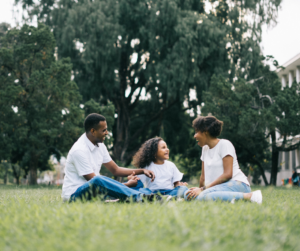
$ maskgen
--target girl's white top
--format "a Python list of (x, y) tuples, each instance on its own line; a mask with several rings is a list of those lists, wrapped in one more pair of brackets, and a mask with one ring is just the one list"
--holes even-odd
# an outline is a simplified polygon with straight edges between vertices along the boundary
[(138, 176), (144, 185), (145, 188), (148, 188), (153, 191), (156, 190), (165, 190), (174, 189), (174, 182), (180, 181), (182, 179), (183, 175), (178, 169), (175, 164), (169, 161), (165, 161), (164, 164), (158, 165), (153, 163), (153, 162), (148, 166), (144, 168), (153, 171), (155, 175), (155, 180), (151, 183), (151, 179), (144, 175), (138, 175)]
[(244, 173), (240, 170), (234, 146), (230, 141), (221, 138), (217, 145), (211, 149), (207, 145), (203, 146), (202, 151), (201, 159), (204, 163), (205, 183), (207, 185), (211, 183), (224, 173), (223, 160), (225, 156), (229, 155), (233, 157), (233, 169), (232, 180), (240, 181), (248, 185), (250, 185)]

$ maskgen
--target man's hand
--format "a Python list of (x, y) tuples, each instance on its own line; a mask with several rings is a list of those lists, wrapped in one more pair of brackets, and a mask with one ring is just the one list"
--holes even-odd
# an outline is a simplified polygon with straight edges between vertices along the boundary
[(146, 169), (143, 169), (144, 173), (144, 175), (145, 175), (150, 178), (151, 178), (151, 182), (153, 182), (155, 178), (155, 176), (154, 172)]
[(193, 187), (189, 189), (187, 193), (188, 197), (187, 196), (187, 200), (191, 200), (196, 198), (202, 191), (202, 189), (197, 187)]
[(183, 182), (178, 181), (174, 183), (174, 187), (181, 186), (187, 186), (188, 184), (189, 183)]

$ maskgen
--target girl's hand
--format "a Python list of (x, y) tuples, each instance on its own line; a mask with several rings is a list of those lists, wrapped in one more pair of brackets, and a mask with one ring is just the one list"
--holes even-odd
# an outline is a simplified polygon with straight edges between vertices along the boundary
[(140, 181), (140, 178), (135, 175), (135, 172), (134, 172), (126, 178), (128, 178), (128, 179), (127, 183), (124, 183), (124, 185), (126, 185), (128, 187), (133, 187), (137, 186), (138, 182), (139, 179)]
[(138, 178), (135, 179), (135, 178), (128, 180), (128, 182), (123, 185), (126, 185), (128, 187), (136, 187), (138, 183)]
[(174, 187), (181, 186), (186, 186), (189, 184), (185, 182), (178, 182), (180, 181), (174, 183)]
[(137, 180), (141, 179), (139, 178), (135, 175), (135, 172), (132, 173), (132, 174), (127, 177), (128, 181), (132, 179), (137, 179)]
[(191, 200), (196, 198), (202, 191), (202, 189), (200, 188), (194, 187), (190, 189), (189, 189), (187, 193), (188, 197), (187, 196), (187, 200)]

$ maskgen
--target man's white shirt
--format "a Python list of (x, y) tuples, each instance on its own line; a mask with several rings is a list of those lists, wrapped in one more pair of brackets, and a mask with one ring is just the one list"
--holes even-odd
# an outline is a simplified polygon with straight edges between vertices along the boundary
[(65, 168), (65, 174), (64, 181), (62, 189), (62, 198), (65, 200), (69, 200), (70, 196), (81, 186), (87, 182), (83, 175), (94, 173), (98, 176), (100, 176), (100, 170), (103, 163), (107, 163), (112, 160), (105, 145), (102, 143), (98, 143), (96, 147), (87, 137), (85, 132), (74, 144), (70, 150), (67, 157)]

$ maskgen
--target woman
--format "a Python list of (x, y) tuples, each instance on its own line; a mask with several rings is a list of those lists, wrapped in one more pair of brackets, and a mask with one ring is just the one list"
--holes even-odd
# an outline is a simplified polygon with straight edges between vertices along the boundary
[(208, 116), (206, 117), (198, 117), (193, 122), (193, 127), (195, 130), (194, 138), (198, 141), (198, 145), (203, 148), (201, 157), (202, 163), (202, 170), (199, 187), (190, 188), (185, 194), (185, 199), (190, 200), (194, 199), (202, 201), (211, 200), (218, 200), (234, 202), (236, 200), (249, 200), (261, 204), (262, 202), (262, 195), (260, 190), (251, 193), (250, 185), (244, 173), (240, 170), (234, 146), (230, 141), (216, 138), (221, 134), (223, 123), (213, 116)]

